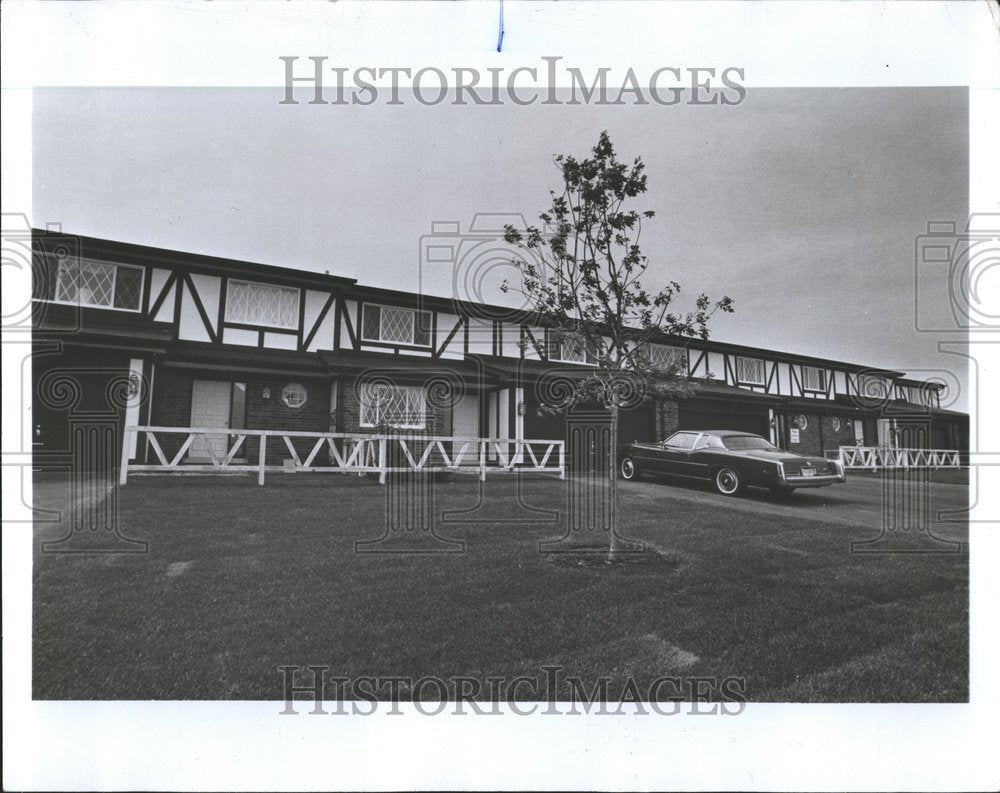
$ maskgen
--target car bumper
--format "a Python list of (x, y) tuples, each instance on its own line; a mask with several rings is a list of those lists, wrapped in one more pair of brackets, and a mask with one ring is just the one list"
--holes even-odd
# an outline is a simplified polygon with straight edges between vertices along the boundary
[(792, 475), (786, 475), (782, 472), (779, 476), (779, 481), (782, 486), (794, 488), (799, 487), (817, 487), (846, 482), (846, 477), (841, 473), (810, 476)]

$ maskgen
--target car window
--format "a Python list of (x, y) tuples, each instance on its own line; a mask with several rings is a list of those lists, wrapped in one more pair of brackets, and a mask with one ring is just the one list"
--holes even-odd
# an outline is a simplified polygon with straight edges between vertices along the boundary
[(722, 449), (727, 448), (720, 437), (713, 435), (704, 435), (700, 444), (699, 447)]
[(764, 450), (773, 451), (777, 449), (769, 442), (763, 438), (756, 436), (727, 436), (724, 440), (726, 448), (730, 450), (740, 451), (753, 450)]
[(679, 432), (668, 438), (664, 445), (669, 448), (676, 448), (689, 450), (693, 448), (698, 435), (697, 433)]

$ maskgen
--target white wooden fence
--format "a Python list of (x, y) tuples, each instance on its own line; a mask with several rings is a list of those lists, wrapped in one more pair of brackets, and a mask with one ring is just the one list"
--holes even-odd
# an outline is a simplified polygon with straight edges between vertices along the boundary
[(961, 467), (960, 454), (954, 450), (902, 448), (851, 446), (841, 446), (839, 449), (840, 459), (845, 469), (869, 469), (873, 471), (888, 468), (924, 468)]
[[(266, 472), (321, 472), (378, 474), (380, 483), (384, 484), (389, 473), (416, 471), (478, 474), (484, 480), (488, 472), (530, 471), (556, 474), (565, 479), (564, 441), (415, 435), (375, 435), (242, 429), (144, 426), (126, 426), (124, 434), (120, 471), (120, 484), (126, 485), (129, 473), (257, 473), (258, 484), (264, 485)], [(139, 448), (138, 439), (144, 435), (156, 459), (156, 463), (137, 463), (129, 460), (131, 448)], [(269, 440), (283, 445), (288, 456), (282, 465), (267, 465), (266, 460)], [(183, 440), (175, 453), (168, 458), (159, 441), (165, 435), (182, 436)], [(255, 463), (245, 457), (247, 438), (258, 438)], [(208, 461), (189, 462), (187, 456), (200, 438), (197, 449)], [(310, 449), (303, 459), (292, 440), (301, 438)], [(318, 464), (317, 460), (324, 449), (328, 451), (328, 464)]]

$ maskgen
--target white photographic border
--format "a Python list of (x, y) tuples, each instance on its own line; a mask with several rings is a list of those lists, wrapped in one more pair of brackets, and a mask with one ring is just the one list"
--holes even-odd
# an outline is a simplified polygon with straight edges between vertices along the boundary
[[(31, 525), (3, 526), (3, 601), (4, 787), (10, 789), (306, 790), (311, 789), (742, 789), (746, 790), (997, 789), (1000, 781), (993, 736), (1000, 699), (997, 618), (1000, 580), (994, 568), (1000, 549), (996, 523), (971, 523), (971, 703), (968, 705), (749, 705), (739, 717), (532, 716), (474, 717), (404, 715), (347, 716), (280, 716), (281, 702), (40, 702), (31, 700)], [(970, 86), (970, 211), (1000, 212), (1000, 84), (997, 49), (999, 14), (980, 2), (758, 2), (505, 2), (503, 52), (496, 52), (499, 3), (203, 3), (179, 2), (5, 3), (2, 34), (3, 212), (31, 211), (31, 88), (38, 86), (273, 86), (278, 94), (284, 78), (279, 55), (326, 55), (347, 65), (514, 67), (554, 54), (585, 70), (606, 66), (648, 73), (662, 66), (740, 66), (746, 87)], [(972, 434), (981, 442), (973, 521), (1000, 516), (1000, 452), (997, 412), (980, 411), (1000, 394), (999, 345), (987, 335), (971, 341)], [(4, 427), (15, 426), (25, 393), (17, 341), (5, 337), (3, 364), (3, 392)], [(24, 521), (28, 509), (15, 497), (20, 486), (13, 439), (4, 433), (3, 519)], [(26, 287), (4, 267), (4, 292)]]

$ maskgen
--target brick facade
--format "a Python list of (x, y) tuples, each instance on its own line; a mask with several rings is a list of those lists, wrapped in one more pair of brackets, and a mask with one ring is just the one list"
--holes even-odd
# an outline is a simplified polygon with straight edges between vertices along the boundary
[[(235, 373), (225, 378), (215, 371), (160, 366), (156, 373), (151, 421), (152, 425), (182, 427), (191, 426), (191, 406), (193, 382), (197, 380), (222, 380), (247, 384), (244, 428), (318, 432), (325, 432), (330, 430), (330, 385), (322, 379), (299, 376), (259, 375)], [(306, 388), (309, 398), (300, 408), (289, 408), (281, 399), (282, 389), (291, 382), (299, 383)], [(269, 438), (265, 460), (268, 465), (279, 465), (290, 455), (283, 441), (277, 438)], [(179, 450), (185, 435), (158, 435), (157, 439), (169, 459)], [(239, 456), (257, 462), (259, 447), (257, 438), (248, 437)], [(296, 439), (292, 442), (300, 458), (307, 456), (315, 441)]]
[(675, 432), (676, 432), (679, 426), (679, 416), (678, 403), (674, 400), (657, 400), (655, 412), (656, 437), (660, 440), (665, 439)]
[[(845, 415), (835, 416), (800, 411), (785, 413), (787, 425), (785, 447), (791, 451), (804, 455), (817, 456), (834, 456), (840, 446), (855, 445), (853, 419)], [(799, 442), (794, 444), (791, 440), (793, 429), (798, 429)], [(834, 429), (834, 418), (839, 420), (840, 428)], [(804, 428), (800, 423), (803, 416), (806, 420)]]

